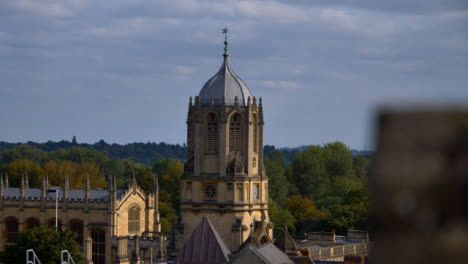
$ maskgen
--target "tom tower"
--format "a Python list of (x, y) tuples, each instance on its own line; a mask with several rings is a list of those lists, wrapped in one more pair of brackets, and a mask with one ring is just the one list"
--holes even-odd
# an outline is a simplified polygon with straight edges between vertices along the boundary
[(253, 97), (247, 85), (232, 70), (228, 63), (227, 34), (227, 28), (222, 33), (226, 33), (224, 58), (220, 69), (213, 77), (208, 80), (194, 100), (190, 97), (187, 120), (187, 160), (185, 164), (185, 172), (181, 182), (181, 218), (178, 228), (177, 246), (179, 250), (204, 216), (208, 216), (216, 229), (231, 251), (237, 250), (250, 234), (255, 234), (255, 238), (263, 242), (271, 241), (272, 233), (272, 225), (269, 220), (268, 211), (268, 182), (263, 163), (263, 128), (264, 124), (262, 103), (262, 99)]

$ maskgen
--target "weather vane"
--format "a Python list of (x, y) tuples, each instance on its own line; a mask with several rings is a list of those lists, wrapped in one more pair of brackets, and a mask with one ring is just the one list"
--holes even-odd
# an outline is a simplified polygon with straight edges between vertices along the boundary
[(225, 34), (225, 42), (224, 40), (225, 49), (224, 47), (225, 55), (227, 55), (228, 49), (227, 45), (228, 46), (227, 36), (229, 31), (227, 27), (225, 27), (222, 31), (223, 34)]

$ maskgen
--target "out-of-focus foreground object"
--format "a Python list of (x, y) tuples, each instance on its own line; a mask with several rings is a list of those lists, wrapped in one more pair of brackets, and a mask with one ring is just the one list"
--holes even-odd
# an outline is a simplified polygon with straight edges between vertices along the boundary
[(468, 110), (423, 110), (419, 109), (415, 111), (404, 110), (400, 111), (381, 111), (378, 120), (377, 151), (371, 172), (371, 220), (375, 242), (371, 249), (369, 262), (382, 264), (391, 263), (425, 263), (468, 263)]

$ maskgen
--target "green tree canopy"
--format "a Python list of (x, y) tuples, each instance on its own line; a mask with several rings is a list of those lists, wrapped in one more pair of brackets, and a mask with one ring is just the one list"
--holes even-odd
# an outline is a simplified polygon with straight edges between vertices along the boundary
[(22, 264), (26, 262), (26, 250), (33, 249), (37, 255), (42, 264), (53, 264), (60, 263), (60, 255), (62, 250), (68, 250), (76, 264), (84, 263), (84, 258), (79, 249), (79, 245), (75, 240), (76, 234), (68, 230), (63, 231), (59, 231), (52, 227), (37, 227), (19, 233), (15, 244), (9, 245), (6, 246), (4, 251), (1, 253), (0, 258), (4, 263), (13, 264)]

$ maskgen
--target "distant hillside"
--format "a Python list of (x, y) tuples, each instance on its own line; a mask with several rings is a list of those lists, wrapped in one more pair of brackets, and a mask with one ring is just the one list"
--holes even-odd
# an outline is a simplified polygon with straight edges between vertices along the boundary
[[(115, 144), (109, 144), (102, 140), (93, 144), (83, 143), (77, 143), (75, 139), (71, 141), (63, 140), (58, 142), (50, 141), (43, 143), (38, 143), (29, 141), (26, 143), (10, 143), (0, 141), (0, 153), (7, 149), (11, 149), (20, 145), (28, 145), (47, 152), (54, 151), (61, 149), (67, 149), (73, 147), (81, 147), (89, 149), (93, 149), (104, 153), (111, 159), (119, 158), (120, 159), (127, 159), (144, 164), (149, 165), (160, 158), (173, 158), (184, 161), (186, 157), (186, 145), (160, 143), (149, 142), (145, 143)], [(277, 148), (272, 145), (264, 145), (264, 155), (267, 156), (274, 150), (279, 150), (283, 152), (285, 161), (288, 163), (292, 162), (297, 152), (302, 152), (309, 146), (305, 145), (292, 148)], [(353, 156), (361, 155), (370, 158), (374, 153), (373, 151), (359, 150), (351, 150)]]
[(76, 140), (69, 141), (63, 140), (58, 142), (50, 141), (43, 143), (38, 143), (29, 141), (26, 143), (14, 143), (0, 142), (0, 154), (5, 150), (13, 148), (22, 145), (29, 145), (41, 150), (49, 152), (50, 151), (55, 151), (61, 149), (67, 149), (73, 147), (81, 147), (89, 149), (93, 149), (102, 152), (112, 159), (118, 158), (121, 159), (127, 159), (144, 164), (149, 165), (160, 158), (174, 158), (182, 161), (185, 160), (186, 154), (186, 146), (177, 144), (167, 144), (163, 142), (159, 143), (150, 142), (144, 143), (133, 143), (121, 145), (119, 144), (109, 144), (102, 140), (94, 144), (80, 143), (76, 143)]

